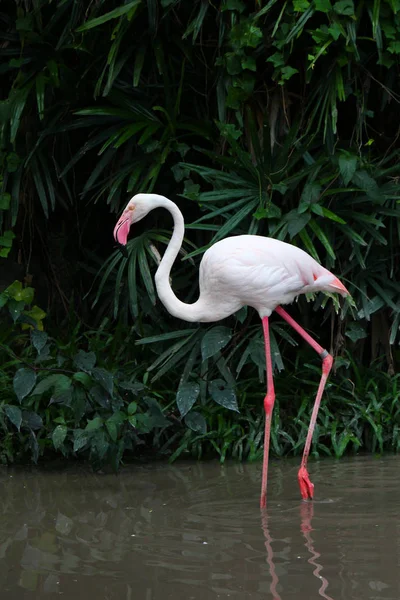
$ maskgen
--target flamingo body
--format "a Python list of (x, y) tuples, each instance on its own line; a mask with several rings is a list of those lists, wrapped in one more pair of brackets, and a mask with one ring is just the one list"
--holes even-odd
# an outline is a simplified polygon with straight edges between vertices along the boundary
[(199, 321), (215, 321), (230, 315), (246, 305), (256, 308), (261, 318), (269, 316), (278, 305), (291, 303), (299, 294), (326, 290), (332, 292), (332, 285), (336, 278), (303, 250), (282, 241), (256, 235), (241, 235), (220, 240), (206, 251), (200, 265), (199, 281), (200, 289), (200, 298), (204, 304), (204, 315)]
[(313, 499), (314, 487), (309, 478), (306, 465), (323, 390), (334, 359), (279, 305), (291, 303), (299, 294), (318, 291), (335, 292), (345, 296), (349, 293), (338, 278), (298, 247), (275, 239), (256, 235), (244, 235), (229, 237), (219, 241), (206, 251), (200, 264), (199, 281), (199, 299), (192, 304), (186, 304), (177, 298), (170, 285), (170, 271), (181, 247), (184, 235), (184, 222), (182, 214), (174, 202), (158, 194), (137, 194), (128, 203), (114, 229), (114, 236), (119, 245), (125, 249), (131, 224), (138, 222), (151, 210), (162, 207), (170, 212), (175, 223), (171, 239), (155, 275), (156, 288), (160, 299), (170, 314), (184, 320), (192, 322), (208, 322), (217, 321), (234, 313), (242, 307), (247, 305), (256, 308), (262, 320), (266, 354), (267, 393), (264, 399), (265, 421), (264, 452), (260, 506), (265, 509), (266, 499), (269, 444), (272, 413), (275, 399), (269, 329), (269, 317), (274, 310), (306, 340), (322, 359), (322, 374), (313, 410), (298, 477), (301, 495), (305, 499)]

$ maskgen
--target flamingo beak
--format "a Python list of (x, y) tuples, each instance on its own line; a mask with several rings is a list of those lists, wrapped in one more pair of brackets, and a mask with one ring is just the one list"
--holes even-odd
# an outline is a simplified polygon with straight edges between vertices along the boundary
[(114, 238), (117, 243), (120, 250), (125, 257), (129, 256), (126, 249), (127, 240), (130, 229), (132, 216), (132, 212), (129, 210), (125, 210), (122, 214), (115, 227), (113, 232)]
[(332, 283), (331, 282), (329, 287), (331, 288), (333, 292), (340, 293), (343, 297), (350, 296), (349, 292), (339, 279), (335, 277), (334, 281)]

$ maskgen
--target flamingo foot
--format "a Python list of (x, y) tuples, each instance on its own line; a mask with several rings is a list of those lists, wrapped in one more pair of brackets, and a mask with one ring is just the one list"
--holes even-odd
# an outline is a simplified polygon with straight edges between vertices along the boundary
[(300, 490), (301, 495), (304, 500), (312, 500), (314, 493), (314, 484), (310, 481), (308, 473), (306, 467), (302, 466), (298, 472), (298, 479)]

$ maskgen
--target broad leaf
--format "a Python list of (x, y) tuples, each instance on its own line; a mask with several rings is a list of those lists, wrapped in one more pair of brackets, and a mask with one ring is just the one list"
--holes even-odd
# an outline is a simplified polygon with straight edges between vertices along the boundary
[(46, 344), (46, 343), (48, 339), (48, 335), (46, 332), (35, 329), (32, 329), (31, 333), (31, 337), (32, 343), (37, 351), (39, 355)]
[(347, 186), (352, 179), (356, 171), (358, 161), (357, 156), (348, 153), (339, 155), (339, 168), (344, 184)]
[(355, 11), (354, 4), (353, 0), (340, 0), (336, 2), (335, 2), (333, 6), (334, 11), (338, 14), (342, 15), (353, 16)]
[(207, 424), (205, 418), (199, 413), (195, 411), (190, 411), (185, 417), (185, 423), (187, 427), (194, 431), (198, 433), (203, 434), (207, 433)]
[(166, 419), (160, 406), (158, 402), (153, 398), (148, 397), (144, 399), (148, 407), (151, 418), (151, 427), (165, 427), (170, 425), (170, 421)]
[(331, 1), (329, 0), (315, 0), (315, 7), (317, 11), (322, 11), (320, 12), (328, 13), (332, 8)]
[(90, 372), (94, 367), (96, 363), (96, 356), (94, 352), (86, 352), (80, 349), (74, 358), (74, 362), (77, 367), (83, 371)]
[(200, 387), (198, 383), (192, 382), (185, 382), (180, 384), (177, 392), (176, 399), (177, 405), (181, 415), (183, 417), (189, 412), (196, 401), (199, 395), (200, 391)]
[(312, 216), (307, 212), (302, 213), (304, 214), (300, 214), (295, 210), (291, 210), (285, 217), (286, 222), (287, 220), (288, 226), (288, 232), (291, 240), (295, 236), (301, 231), (302, 231), (309, 221)]
[(91, 437), (91, 433), (87, 431), (80, 429), (78, 429), (74, 431), (74, 442), (73, 451), (76, 452), (83, 448), (83, 447), (87, 445)]
[(98, 430), (94, 435), (91, 440), (91, 451), (95, 451), (100, 459), (104, 458), (110, 445), (107, 438), (105, 430)]
[(36, 382), (36, 373), (32, 369), (26, 368), (20, 368), (15, 374), (13, 379), (13, 383), (14, 391), (19, 401), (19, 402), (31, 392)]
[(117, 423), (111, 418), (105, 422), (106, 428), (113, 442), (116, 442), (118, 435), (118, 430)]
[(133, 401), (128, 406), (128, 414), (131, 415), (135, 414), (137, 410), (137, 402)]
[(81, 372), (76, 372), (72, 377), (73, 381), (77, 381), (80, 383), (86, 388), (90, 388), (93, 382), (93, 379), (87, 373)]
[(203, 361), (213, 356), (222, 349), (228, 344), (232, 337), (231, 329), (224, 326), (216, 326), (206, 332), (201, 342), (201, 350)]
[(239, 412), (235, 391), (225, 383), (222, 379), (216, 379), (218, 380), (211, 381), (209, 385), (209, 390), (213, 400), (222, 406), (230, 410), (234, 411)]
[(71, 385), (71, 379), (67, 376), (63, 374), (53, 374), (48, 376), (43, 379), (38, 383), (33, 391), (32, 395), (40, 395), (46, 392), (52, 388), (57, 395), (67, 390)]
[(110, 400), (109, 396), (106, 391), (103, 387), (99, 385), (94, 385), (96, 386), (91, 387), (89, 392), (91, 397), (103, 408), (109, 409), (110, 407)]
[(17, 429), (19, 432), (21, 427), (22, 419), (22, 414), (21, 410), (17, 407), (12, 405), (4, 405), (3, 407), (4, 411), (11, 422)]
[(42, 428), (43, 426), (43, 422), (41, 416), (36, 413), (32, 411), (23, 411), (22, 414), (22, 425), (32, 430), (37, 430)]
[(52, 434), (52, 439), (54, 447), (57, 450), (61, 448), (62, 447), (66, 437), (68, 429), (65, 425), (58, 425), (54, 430)]
[(111, 373), (102, 368), (97, 367), (92, 370), (92, 375), (105, 390), (112, 396), (113, 394), (113, 377)]
[(350, 323), (349, 327), (348, 328), (345, 333), (346, 337), (350, 338), (353, 342), (357, 342), (358, 340), (363, 339), (367, 337), (367, 333), (364, 327), (361, 325), (357, 323)]
[(89, 432), (95, 431), (103, 426), (103, 419), (98, 416), (93, 419), (88, 421), (88, 422), (85, 428), (86, 431)]

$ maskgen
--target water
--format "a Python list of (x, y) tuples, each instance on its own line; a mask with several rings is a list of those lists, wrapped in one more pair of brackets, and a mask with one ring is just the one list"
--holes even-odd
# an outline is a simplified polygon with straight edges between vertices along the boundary
[(297, 462), (271, 462), (268, 511), (262, 514), (258, 508), (261, 465), (220, 465), (216, 463), (183, 463), (172, 466), (163, 463), (125, 468), (119, 476), (95, 474), (82, 467), (63, 469), (0, 469), (0, 599), (15, 600), (45, 598), (125, 600), (214, 600), (231, 598), (235, 600), (320, 600), (400, 600), (400, 456), (377, 459), (367, 457), (310, 463), (310, 477), (315, 484), (316, 498), (312, 504), (300, 501), (296, 482)]

